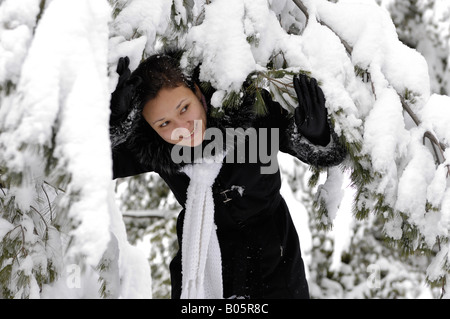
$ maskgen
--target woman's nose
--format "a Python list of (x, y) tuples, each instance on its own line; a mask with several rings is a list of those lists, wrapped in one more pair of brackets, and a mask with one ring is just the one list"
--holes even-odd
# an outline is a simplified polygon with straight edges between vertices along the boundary
[(190, 130), (192, 125), (190, 121), (182, 120), (177, 120), (175, 123), (175, 127), (181, 129), (185, 129)]
[(190, 134), (192, 129), (192, 125), (188, 122), (190, 121), (177, 121), (174, 123), (176, 128), (173, 130), (172, 135), (172, 139), (174, 139), (174, 140), (186, 137)]

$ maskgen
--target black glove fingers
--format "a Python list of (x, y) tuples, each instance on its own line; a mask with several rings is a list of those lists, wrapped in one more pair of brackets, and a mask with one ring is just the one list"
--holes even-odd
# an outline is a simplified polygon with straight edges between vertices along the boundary
[(125, 58), (121, 57), (120, 57), (116, 68), (116, 72), (120, 75), (123, 71), (123, 59)]
[(131, 72), (129, 68), (130, 60), (127, 56), (126, 57), (122, 57), (119, 59), (116, 72), (119, 74), (119, 78), (117, 86), (117, 88), (120, 88), (124, 86), (126, 81), (128, 80), (131, 74)]
[(316, 79), (315, 78), (311, 78), (309, 82), (309, 92), (311, 97), (314, 104), (314, 105), (318, 105), (319, 103), (319, 97), (317, 93), (318, 84)]
[(129, 64), (130, 63), (130, 59), (127, 57), (120, 57), (118, 62), (117, 63), (117, 67), (116, 71), (120, 76), (125, 71)]
[(304, 91), (302, 90), (300, 81), (298, 75), (295, 75), (293, 80), (294, 82), (294, 89), (295, 89), (298, 100), (298, 106), (295, 110), (295, 120), (298, 126), (302, 125), (304, 123), (306, 115), (305, 112), (305, 105), (306, 103), (304, 95)]
[(312, 96), (314, 96), (314, 101), (317, 105), (324, 106), (325, 104), (325, 98), (324, 94), (322, 90), (318, 84), (317, 80), (315, 78), (311, 78), (310, 85), (311, 90), (310, 91)]
[(311, 110), (312, 100), (310, 94), (308, 82), (308, 78), (306, 75), (302, 74), (300, 76), (300, 87), (303, 93), (305, 102), (304, 106), (306, 115), (306, 121), (312, 114), (312, 108)]
[(296, 109), (295, 107), (295, 111), (294, 115), (295, 117), (295, 121), (298, 127), (304, 124), (305, 120), (305, 110), (301, 107), (297, 107)]
[(130, 60), (128, 57), (120, 57), (118, 63), (116, 71), (119, 75), (118, 83), (115, 90), (111, 95), (110, 108), (111, 112), (110, 119), (110, 125), (114, 125), (125, 118), (129, 112), (133, 97), (136, 91), (136, 88), (143, 82), (141, 78), (137, 76), (131, 77), (131, 72), (129, 68)]
[(298, 100), (300, 106), (303, 107), (304, 107), (305, 102), (303, 92), (301, 88), (301, 86), (298, 75), (295, 75), (294, 78), (294, 87)]
[(307, 139), (314, 144), (324, 146), (328, 145), (330, 141), (330, 129), (328, 122), (327, 110), (325, 106), (325, 97), (323, 92), (319, 86), (316, 79), (310, 78), (303, 74), (294, 77), (294, 87), (298, 97), (299, 105), (295, 110), (295, 121), (300, 133)]
[(327, 121), (328, 117), (328, 113), (327, 109), (325, 105), (326, 100), (323, 92), (319, 85), (316, 85), (315, 90), (315, 95), (317, 99), (317, 110), (319, 118), (324, 119)]
[(323, 91), (318, 84), (316, 87), (316, 96), (317, 94), (319, 104), (324, 106), (325, 104), (326, 99), (325, 98)]
[(116, 71), (119, 75), (122, 75), (124, 71), (129, 68), (130, 60), (128, 56), (124, 57), (120, 57), (118, 63)]

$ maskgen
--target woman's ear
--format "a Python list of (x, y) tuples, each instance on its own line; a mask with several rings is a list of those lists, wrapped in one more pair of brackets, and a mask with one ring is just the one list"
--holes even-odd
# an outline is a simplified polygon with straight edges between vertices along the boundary
[(201, 102), (205, 111), (206, 113), (208, 108), (208, 107), (204, 96), (199, 87), (196, 83), (194, 83), (195, 89), (195, 94), (197, 97)]
[(199, 100), (202, 100), (203, 95), (199, 87), (196, 83), (194, 83), (195, 89), (195, 94)]

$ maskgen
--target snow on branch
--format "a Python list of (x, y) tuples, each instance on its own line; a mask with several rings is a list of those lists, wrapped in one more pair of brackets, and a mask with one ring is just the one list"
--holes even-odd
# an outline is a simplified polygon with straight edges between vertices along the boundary
[[(446, 148), (443, 142), (442, 144), (433, 133), (427, 130), (424, 134), (424, 139), (426, 138), (433, 144), (432, 147), (435, 154), (436, 159), (440, 164), (446, 161), (444, 154)], [(419, 126), (421, 125), (421, 121), (411, 108), (406, 101), (404, 97), (399, 94), (403, 108), (413, 120), (416, 125)], [(317, 21), (322, 25), (328, 28), (335, 33), (340, 40), (349, 55), (351, 56), (353, 49), (350, 44), (337, 33), (327, 23), (322, 20)], [(293, 0), (293, 1), (307, 18), (309, 21), (309, 15), (307, 7), (303, 4), (302, 0)], [(367, 80), (371, 82), (372, 88), (374, 87), (371, 79), (370, 74), (367, 74)], [(447, 165), (448, 171), (448, 175), (450, 178), (450, 165)], [(376, 94), (375, 92), (372, 93)]]
[[(361, 152), (350, 151), (353, 168), (353, 179), (358, 189), (355, 205), (356, 215), (366, 216), (369, 211), (373, 210), (381, 214), (385, 220), (385, 230), (388, 236), (398, 241), (403, 245), (409, 241), (407, 250), (412, 252), (425, 247), (432, 251), (436, 245), (439, 252), (449, 250), (442, 245), (448, 245), (449, 237), (448, 200), (450, 193), (447, 185), (450, 174), (450, 164), (447, 159), (448, 155), (448, 125), (445, 131), (439, 126), (429, 121), (432, 116), (428, 115), (437, 99), (430, 99), (428, 70), (421, 56), (400, 43), (389, 16), (375, 4), (365, 4), (332, 3), (325, 1), (316, 1), (310, 9), (300, 0), (292, 0), (308, 19), (308, 26), (304, 31), (304, 35), (315, 21), (331, 31), (339, 40), (358, 72), (364, 75), (364, 82), (369, 83), (373, 101), (366, 114), (359, 117), (364, 121), (362, 147)], [(450, 269), (449, 263), (441, 261), (442, 270), (430, 267), (428, 277), (441, 280), (443, 296), (445, 294), (446, 278)], [(443, 117), (448, 118), (450, 98), (442, 97), (439, 102), (446, 104), (447, 108), (441, 107)], [(357, 167), (369, 168), (368, 178), (360, 178)], [(408, 226), (416, 231), (413, 241), (405, 240), (413, 234), (407, 230)], [(442, 184), (438, 188), (446, 191), (436, 193), (438, 181)], [(396, 221), (400, 215), (403, 219), (402, 224)], [(427, 139), (430, 143), (429, 148), (424, 147)], [(368, 163), (362, 164), (363, 157), (367, 159)], [(407, 113), (411, 119), (412, 123), (405, 117)], [(435, 194), (442, 194), (436, 201)], [(404, 111), (402, 116), (399, 112), (400, 107)], [(344, 127), (343, 135), (349, 134)], [(432, 271), (436, 271), (441, 275), (435, 275)], [(434, 163), (430, 154), (434, 154)]]

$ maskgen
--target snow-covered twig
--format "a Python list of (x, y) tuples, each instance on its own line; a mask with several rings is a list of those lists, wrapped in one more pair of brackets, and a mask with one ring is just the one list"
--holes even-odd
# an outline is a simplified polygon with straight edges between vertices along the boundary
[(295, 3), (305, 16), (306, 18), (306, 24), (308, 24), (309, 19), (309, 15), (308, 11), (306, 7), (301, 0), (293, 0), (294, 4)]
[(123, 213), (123, 217), (132, 218), (164, 218), (162, 219), (170, 218), (174, 216), (174, 214), (177, 214), (177, 211), (174, 211), (157, 209), (155, 210), (130, 210)]
[(49, 229), (48, 224), (44, 217), (43, 216), (39, 211), (38, 209), (31, 205), (30, 207), (35, 213), (39, 215), (45, 226), (45, 238), (48, 238), (48, 231)]
[(45, 189), (44, 185), (41, 185), (41, 187), (44, 193), (47, 200), (48, 206), (49, 206), (50, 218), (50, 222), (53, 222), (53, 211), (51, 203), (48, 195)]

